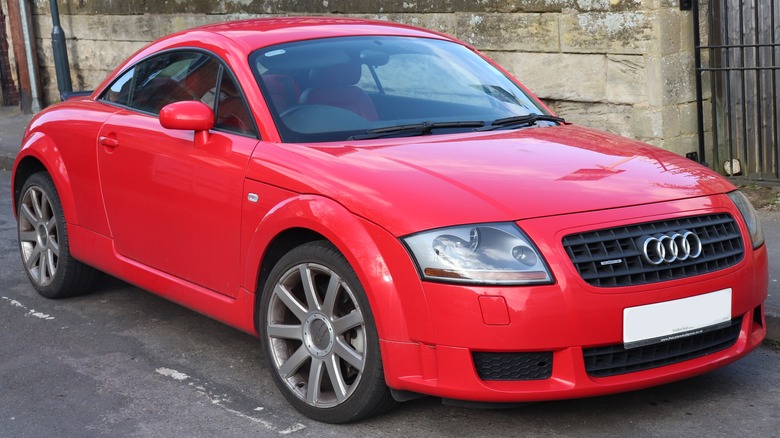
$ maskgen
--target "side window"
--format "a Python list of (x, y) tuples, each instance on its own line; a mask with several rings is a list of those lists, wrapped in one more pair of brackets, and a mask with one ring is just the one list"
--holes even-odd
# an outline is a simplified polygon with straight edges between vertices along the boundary
[(219, 96), (216, 107), (216, 128), (238, 133), (255, 135), (256, 133), (251, 115), (233, 78), (227, 72), (223, 72), (219, 89)]
[(164, 105), (184, 100), (200, 100), (213, 107), (215, 93), (220, 66), (218, 62), (209, 56), (200, 52), (179, 51), (162, 54), (142, 61), (115, 81), (102, 97), (105, 100), (157, 115)]
[(256, 130), (251, 114), (234, 79), (216, 59), (204, 53), (189, 51), (177, 51), (163, 54), (141, 61), (114, 81), (101, 97), (103, 100), (157, 115), (165, 105), (184, 100), (199, 100), (215, 110), (215, 128), (236, 133), (255, 136)]
[(124, 73), (119, 79), (114, 82), (102, 98), (107, 101), (124, 105), (129, 105), (130, 92), (132, 87), (132, 81), (135, 71), (135, 67)]

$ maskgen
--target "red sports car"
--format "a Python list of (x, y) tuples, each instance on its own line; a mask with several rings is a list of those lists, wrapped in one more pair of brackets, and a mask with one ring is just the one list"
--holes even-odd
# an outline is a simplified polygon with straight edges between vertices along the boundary
[(767, 254), (759, 221), (749, 201), (726, 179), (676, 154), (631, 140), (564, 122), (504, 70), (471, 47), (445, 35), (408, 26), (363, 20), (303, 17), (224, 23), (197, 28), (162, 38), (134, 54), (90, 94), (51, 106), (30, 123), (14, 167), (13, 188), (21, 255), (32, 285), (45, 297), (60, 298), (90, 291), (98, 269), (259, 337), (269, 369), (284, 396), (305, 415), (326, 422), (351, 422), (385, 411), (396, 402), (425, 395), (470, 402), (518, 402), (594, 396), (662, 384), (706, 372), (739, 359), (758, 346), (765, 335), (764, 303), (768, 279)]

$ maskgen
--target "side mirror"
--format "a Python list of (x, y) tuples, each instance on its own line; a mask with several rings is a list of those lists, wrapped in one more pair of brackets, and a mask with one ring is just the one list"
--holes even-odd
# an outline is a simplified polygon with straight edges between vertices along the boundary
[(209, 130), (214, 127), (215, 119), (213, 110), (202, 102), (194, 100), (188, 101), (181, 101), (169, 104), (162, 108), (159, 115), (159, 119), (161, 126), (168, 129), (185, 130), (190, 130), (195, 131), (195, 146), (203, 146), (208, 141), (209, 135)]

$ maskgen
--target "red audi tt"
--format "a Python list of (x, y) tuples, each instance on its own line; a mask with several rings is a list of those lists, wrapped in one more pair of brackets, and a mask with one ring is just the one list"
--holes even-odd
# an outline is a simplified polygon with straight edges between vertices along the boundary
[(564, 122), (504, 70), (471, 47), (442, 34), (402, 25), (351, 19), (297, 17), (224, 23), (197, 28), (162, 38), (134, 54), (91, 93), (49, 107), (30, 123), (14, 167), (13, 190), (21, 256), (33, 287), (45, 297), (60, 298), (90, 291), (100, 270), (259, 337), (269, 369), (284, 396), (301, 412), (323, 422), (350, 422), (381, 413), (397, 402), (425, 395), (470, 402), (520, 402), (594, 396), (667, 383), (719, 368), (750, 353), (766, 336), (763, 303), (767, 294), (768, 268), (762, 228), (749, 201), (726, 179), (687, 159), (653, 146)]

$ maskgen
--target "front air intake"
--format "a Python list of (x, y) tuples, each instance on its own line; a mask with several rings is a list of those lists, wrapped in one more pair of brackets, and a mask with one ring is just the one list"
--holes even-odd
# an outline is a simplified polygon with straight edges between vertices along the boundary
[(582, 349), (586, 370), (589, 375), (595, 377), (607, 377), (664, 366), (707, 355), (730, 347), (735, 344), (739, 335), (743, 317), (732, 319), (731, 326), (680, 339), (626, 350), (622, 344), (593, 348)]
[(552, 374), (552, 352), (497, 353), (487, 352), (474, 352), (473, 356), (475, 367), (481, 380), (502, 380), (506, 381), (513, 380), (519, 381), (528, 380), (541, 380), (550, 378)]

